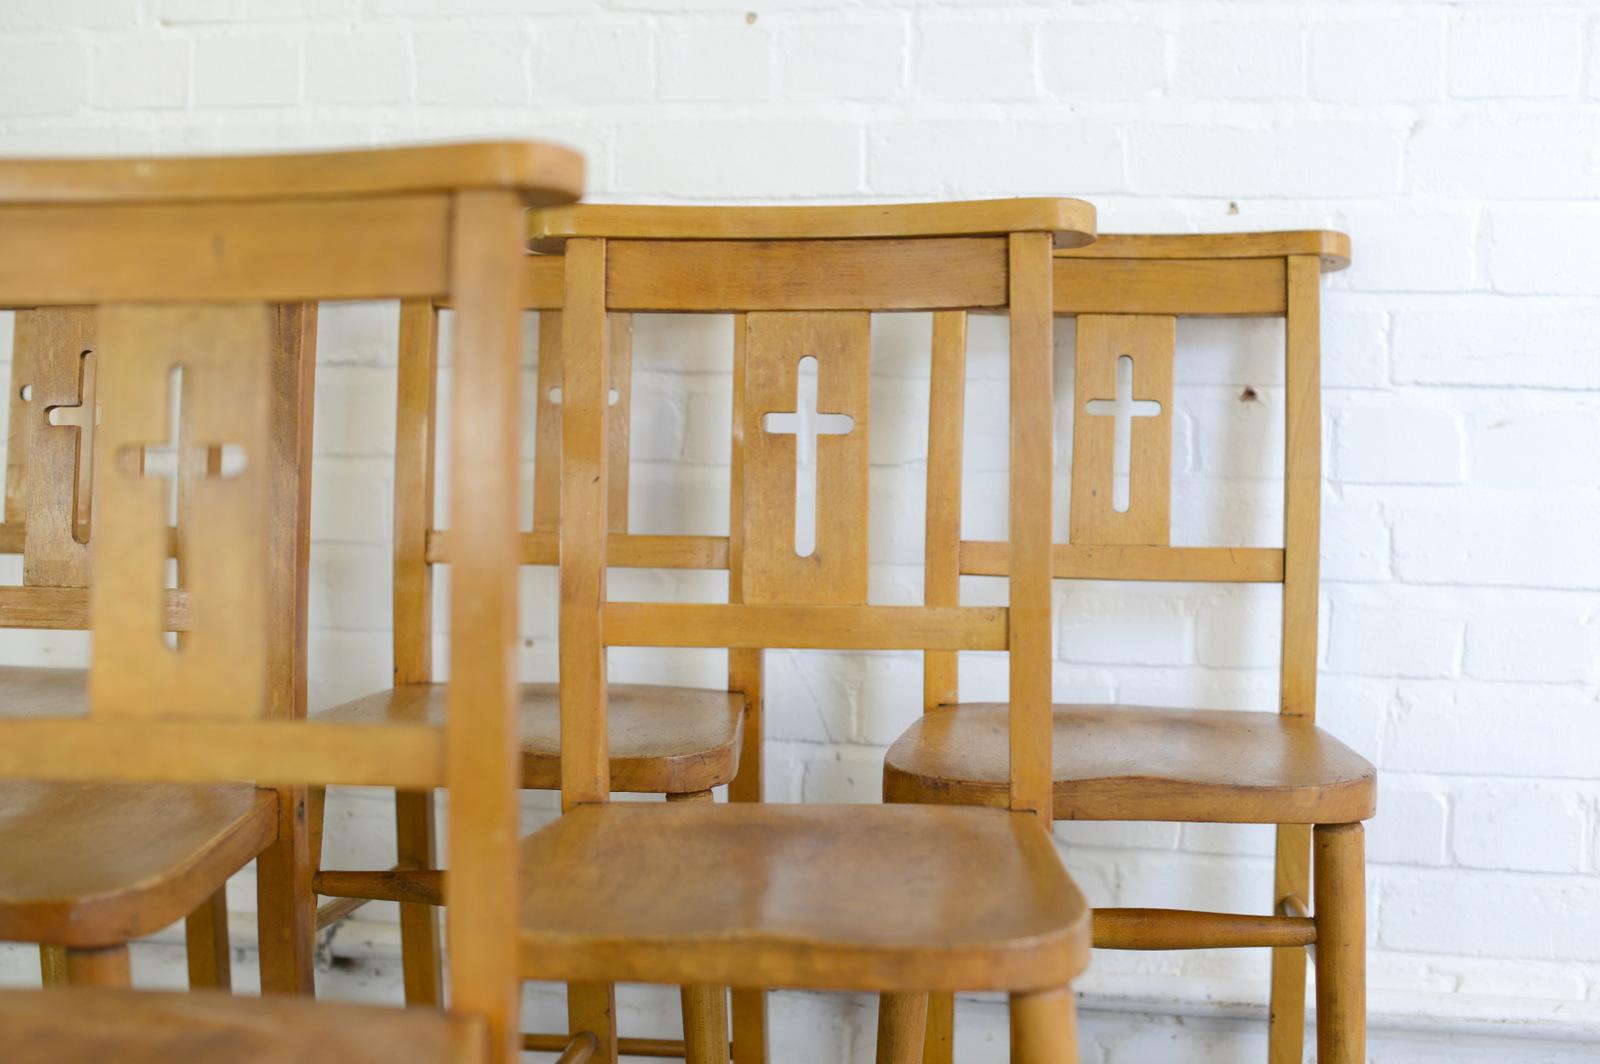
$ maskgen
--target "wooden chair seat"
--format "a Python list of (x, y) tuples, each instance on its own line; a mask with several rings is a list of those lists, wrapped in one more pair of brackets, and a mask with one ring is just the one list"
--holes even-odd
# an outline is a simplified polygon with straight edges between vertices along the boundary
[(83, 669), (22, 666), (0, 666), (0, 716), (81, 716), (88, 712), (88, 671)]
[(178, 1060), (195, 1064), (390, 1064), (399, 1060), (428, 1064), (463, 1064), (487, 1059), (484, 1024), (430, 1009), (400, 1009), (317, 1001), (289, 995), (239, 997), (212, 991), (185, 993), (73, 988), (67, 989), (0, 991), (0, 1059), (12, 1064), (167, 1064)]
[[(613, 789), (622, 792), (688, 794), (729, 783), (738, 769), (745, 706), (743, 696), (735, 692), (667, 686), (621, 684), (610, 687), (610, 751)], [(518, 728), (522, 747), (522, 788), (559, 789), (560, 785), (560, 751), (558, 689), (556, 684), (527, 684), (523, 685)], [(442, 726), (445, 720), (447, 684), (416, 684), (397, 687), (348, 702), (319, 715), (319, 719), (348, 722), (427, 723)]]
[(109, 946), (151, 933), (184, 918), (217, 890), (219, 884), (262, 852), (277, 836), (278, 794), (246, 784), (203, 785), (0, 780), (0, 940), (37, 941), (72, 947)]
[(1089, 941), (1088, 909), (1037, 816), (1001, 810), (918, 806), (609, 803), (577, 807), (524, 841), (522, 964), (526, 978), (585, 982), (604, 980), (891, 991), (1026, 989), (1065, 985), (1086, 966)]
[[(1053, 797), (1055, 819), (1138, 820), (1250, 823), (1346, 823), (1367, 819), (1375, 812), (1375, 770), (1369, 762), (1306, 718), (1247, 711), (1187, 710), (1115, 705), (1057, 705), (1053, 707)], [(894, 743), (885, 759), (885, 798), (897, 802), (942, 802), (1003, 807), (1007, 800), (1007, 707), (1003, 704), (967, 704), (931, 709)]]

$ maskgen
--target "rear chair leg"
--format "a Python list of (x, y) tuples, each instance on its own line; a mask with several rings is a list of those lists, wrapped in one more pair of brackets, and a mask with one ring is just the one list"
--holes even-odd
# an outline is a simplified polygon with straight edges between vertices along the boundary
[[(1279, 947), (1272, 950), (1268, 1043), (1269, 1064), (1301, 1064), (1304, 1055), (1307, 960), (1305, 947)], [(1286, 898), (1294, 897), (1304, 904), (1310, 897), (1310, 828), (1306, 825), (1278, 825), (1276, 832), (1276, 855), (1273, 911), (1277, 912)]]
[(880, 994), (876, 1064), (923, 1064), (925, 1030), (928, 1011), (928, 995), (912, 993)]
[(67, 986), (67, 952), (65, 947), (40, 944), (41, 982), (44, 987)]
[[(687, 1064), (729, 1064), (730, 1058), (727, 994), (725, 987), (684, 986), (681, 991), (683, 1020)], [(666, 795), (667, 802), (711, 802), (715, 799), (711, 790)]]
[(191, 989), (205, 988), (231, 991), (231, 965), (226, 887), (219, 889), (186, 918), (185, 933), (189, 985)]
[(1365, 1057), (1366, 1015), (1364, 829), (1361, 823), (1318, 826), (1314, 829), (1315, 881), (1317, 1039), (1319, 1064), (1363, 1064)]
[[(404, 991), (407, 1005), (441, 1005), (442, 974), (439, 920), (437, 906), (403, 903), (400, 907)], [(436, 867), (436, 843), (431, 791), (397, 791), (395, 795), (398, 867), (405, 869), (430, 869)]]
[(101, 948), (67, 948), (66, 953), (66, 979), (69, 986), (121, 988), (128, 988), (131, 984), (130, 960), (127, 944)]
[(953, 1030), (954, 1020), (954, 994), (937, 993), (929, 995), (925, 1040), (924, 1045), (923, 1064), (953, 1064), (954, 1048)]
[(1044, 991), (1011, 994), (1010, 1001), (1011, 1064), (1077, 1064), (1078, 1060), (1074, 998), (1070, 987)]

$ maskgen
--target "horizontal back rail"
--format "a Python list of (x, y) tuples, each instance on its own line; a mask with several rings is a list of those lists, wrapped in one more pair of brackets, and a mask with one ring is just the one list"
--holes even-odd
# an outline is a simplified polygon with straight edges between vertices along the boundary
[(607, 646), (630, 646), (898, 650), (1005, 650), (1008, 645), (1008, 610), (1003, 607), (926, 607), (918, 606), (694, 604), (610, 602), (602, 609), (602, 631)]
[(1054, 305), (1057, 315), (1088, 314), (1131, 314), (1201, 316), (1281, 316), (1286, 312), (1285, 261), (1279, 258), (1199, 260), (1140, 260), (1056, 258), (1053, 271)]
[[(609, 536), (607, 564), (613, 567), (708, 570), (727, 569), (729, 564), (729, 537), (723, 536), (627, 534), (614, 532)], [(526, 565), (554, 565), (558, 563), (558, 532), (522, 532), (520, 539), (520, 563)], [(450, 530), (434, 530), (427, 535), (426, 561), (431, 564), (448, 563), (454, 560), (456, 538)]]
[[(1284, 576), (1284, 551), (1280, 548), (1230, 547), (1177, 547), (1126, 545), (1086, 546), (1055, 543), (1052, 550), (1052, 577), (1058, 579), (1084, 579), (1205, 582), (1280, 583)], [(1004, 541), (963, 541), (960, 545), (960, 572), (964, 575), (1004, 576), (1009, 574), (1009, 548)]]
[[(20, 586), (0, 586), (0, 628), (20, 628), (66, 630), (87, 630), (90, 626), (90, 589), (81, 587)], [(166, 588), (163, 606), (165, 631), (184, 632), (191, 629), (190, 593), (187, 588)]]

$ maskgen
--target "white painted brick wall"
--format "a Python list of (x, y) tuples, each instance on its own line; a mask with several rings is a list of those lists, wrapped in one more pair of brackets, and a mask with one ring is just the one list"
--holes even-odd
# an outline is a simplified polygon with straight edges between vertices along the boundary
[[(1357, 265), (1324, 283), (1325, 454), (1322, 721), (1381, 767), (1381, 813), (1369, 830), (1374, 1062), (1578, 1061), (1600, 1026), (1600, 322), (1600, 14), (1580, 0), (1416, 0), (1412, 3), (907, 0), (8, 0), (0, 6), (0, 152), (266, 150), (479, 135), (557, 137), (588, 152), (596, 199), (815, 202), (1052, 193), (1093, 198), (1106, 231), (1338, 226), (1353, 233)], [(325, 307), (320, 334), (314, 523), (312, 700), (323, 706), (387, 682), (395, 319), (393, 307)], [(1058, 588), (1058, 698), (1271, 708), (1275, 698), (1277, 595), (1266, 588), (1082, 586)], [(1175, 533), (1183, 543), (1270, 543), (1280, 518), (1281, 330), (1265, 322), (1183, 322), (1177, 371)], [(684, 319), (641, 322), (634, 417), (633, 526), (642, 531), (723, 531), (728, 455), (727, 322)], [(875, 800), (882, 749), (917, 712), (916, 657), (783, 652), (770, 655), (769, 797), (782, 801)], [(1265, 957), (1239, 952), (1100, 956), (1085, 985), (1087, 1060), (1096, 1064), (1260, 1058)], [(1244, 827), (1070, 824), (1057, 830), (1067, 860), (1095, 902), (1261, 908), (1269, 895), (1269, 832)], [(909, 602), (919, 594), (926, 321), (875, 328), (873, 594)], [(972, 323), (967, 533), (1002, 533), (1005, 465), (1003, 321)], [(871, 999), (785, 994), (776, 1008), (780, 1062), (870, 1060)], [(335, 935), (323, 988), (340, 997), (395, 998), (392, 911), (377, 906)], [(392, 817), (380, 796), (347, 792), (330, 809), (329, 857), (374, 865), (389, 851)], [(524, 578), (525, 675), (551, 676), (554, 580), (535, 571)], [(720, 654), (618, 653), (619, 678), (717, 683)], [(964, 1005), (960, 1044), (971, 1060), (1003, 1059), (1004, 1011), (987, 999)], [(0, 659), (76, 663), (86, 645), (72, 633), (7, 633)], [(616, 593), (716, 599), (722, 577), (618, 574)], [(627, 990), (623, 1018), (638, 1033), (675, 1029), (672, 994)], [(962, 659), (962, 689), (974, 698), (1004, 693), (1004, 661), (976, 653)], [(140, 977), (180, 979), (171, 944), (140, 952)], [(1059, 338), (1059, 409), (1069, 409), (1071, 335)], [(31, 957), (0, 949), (0, 977), (25, 982)], [(559, 999), (530, 987), (529, 1010), (557, 1022)], [(549, 795), (528, 796), (529, 826), (554, 815)], [(994, 602), (1004, 589), (974, 579), (968, 599)], [(248, 929), (248, 880), (233, 892)]]

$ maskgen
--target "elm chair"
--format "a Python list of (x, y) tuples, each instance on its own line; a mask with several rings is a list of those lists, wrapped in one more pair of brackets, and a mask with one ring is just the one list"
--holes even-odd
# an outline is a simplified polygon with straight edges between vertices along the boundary
[[(530, 143), (487, 143), (304, 156), (0, 162), (0, 306), (95, 306), (99, 397), (89, 613), (94, 639), (87, 716), (0, 717), (0, 776), (70, 786), (87, 781), (201, 785), (224, 781), (259, 787), (254, 799), (269, 810), (267, 837), (281, 820), (303, 820), (307, 785), (451, 788), (451, 864), (461, 871), (450, 921), (452, 1011), (482, 1025), (483, 1061), (502, 1064), (517, 1054), (516, 833), (516, 513), (504, 490), (515, 479), (523, 209), (573, 200), (581, 185), (582, 159), (565, 149)], [(314, 724), (279, 713), (273, 698), (273, 570), (282, 497), (304, 498), (310, 459), (303, 434), (290, 442), (275, 435), (273, 359), (277, 303), (380, 298), (452, 298), (459, 313), (451, 501), (465, 560), (453, 573), (450, 712), (445, 724)], [(213, 447), (236, 447), (242, 461), (209, 470), (187, 496), (188, 539), (181, 588), (166, 589), (169, 547), (166, 492), (138, 461), (140, 448), (176, 436), (182, 462), (202, 463)], [(126, 950), (114, 939), (77, 942), (77, 964), (92, 981), (126, 981)], [(180, 419), (168, 412), (173, 368), (181, 366), (184, 395)], [(182, 642), (170, 647), (164, 638), (175, 610), (184, 617)], [(311, 908), (309, 859), (296, 893)], [(216, 1059), (233, 1060), (219, 1036)], [(428, 1009), (426, 1024), (450, 1022)]]
[[(394, 638), (396, 687), (337, 706), (318, 717), (333, 722), (443, 720), (447, 685), (432, 681), (432, 567), (454, 561), (459, 537), (434, 521), (434, 468), (440, 303), (416, 299), (401, 306), (395, 481)], [(740, 766), (745, 697), (741, 691), (631, 684), (612, 687), (611, 782), (616, 791), (665, 794), (669, 800), (706, 800), (712, 788), (732, 782)], [(385, 871), (320, 870), (314, 881), (320, 892), (341, 898), (324, 906), (322, 920), (348, 913), (363, 899), (388, 898), (401, 901), (402, 953), (408, 1002), (438, 1003), (441, 977), (437, 914), (431, 904), (415, 901), (417, 878), (406, 873), (436, 869), (431, 794), (396, 794), (397, 866)], [(539, 372), (532, 530), (520, 537), (523, 564), (554, 566), (559, 515), (560, 431), (560, 258), (530, 258), (523, 306), (539, 312)], [(560, 788), (559, 719), (556, 683), (523, 684), (519, 721), (522, 787), (555, 790)], [(631, 331), (628, 316), (614, 316), (609, 357), (615, 389), (609, 523), (620, 534), (627, 530), (627, 424), (630, 391)], [(555, 1036), (529, 1035), (529, 1046), (548, 1049)], [(627, 1049), (646, 1048), (661, 1041), (627, 1039)], [(320, 823), (321, 795), (313, 794), (313, 823)], [(642, 559), (648, 564), (671, 564), (668, 559)]]
[[(567, 983), (570, 1033), (595, 1035), (601, 1060), (615, 1060), (614, 981), (685, 985), (685, 1058), (693, 1064), (724, 1064), (731, 1053), (722, 989), (811, 988), (890, 994), (882, 1014), (918, 1016), (929, 990), (985, 989), (1010, 993), (1014, 1062), (1077, 1060), (1070, 984), (1086, 963), (1087, 910), (1048, 837), (1050, 598), (1048, 511), (1031, 503), (1050, 494), (1051, 248), (1093, 239), (1093, 209), (1078, 200), (827, 208), (578, 207), (535, 214), (541, 239), (564, 242), (560, 662), (562, 815), (523, 843), (522, 975)], [(692, 803), (610, 803), (607, 646), (731, 647), (730, 668), (760, 688), (762, 650), (775, 647), (899, 650), (985, 649), (1008, 652), (1013, 699), (1009, 796), (1005, 809)], [(867, 603), (867, 454), (871, 312), (934, 311), (934, 373), (959, 359), (967, 310), (1010, 311), (1012, 500), (1008, 607), (964, 607), (951, 601), (889, 607)], [(607, 506), (610, 469), (608, 315), (635, 312), (733, 314), (734, 332), (729, 602), (701, 604), (608, 601), (605, 571), (619, 549), (718, 554), (722, 541), (612, 536)], [(769, 415), (797, 411), (798, 377), (803, 359), (815, 358), (818, 408), (850, 417), (850, 430), (817, 441), (815, 546), (806, 554), (797, 547), (797, 438)], [(908, 1025), (906, 1038), (879, 1041), (880, 1062), (919, 1060), (921, 1024)], [(731, 1051), (741, 1062), (766, 1049), (736, 1028)]]
[[(1069, 540), (1052, 548), (1052, 571), (1057, 579), (1274, 583), (1283, 585), (1279, 712), (1059, 704), (1053, 708), (1053, 806), (1055, 819), (1277, 824), (1277, 852), (1271, 916), (1158, 909), (1096, 909), (1093, 921), (1095, 947), (1134, 949), (1273, 946), (1270, 1037), (1272, 1064), (1302, 1059), (1307, 948), (1315, 947), (1319, 1061), (1346, 1064), (1365, 1059), (1363, 822), (1375, 812), (1375, 771), (1367, 761), (1315, 725), (1317, 649), (1321, 416), (1319, 275), (1349, 264), (1348, 239), (1330, 231), (1201, 236), (1106, 236), (1087, 248), (1058, 250), (1054, 265), (1055, 312), (1077, 317)], [(1281, 547), (1176, 547), (1169, 545), (1175, 319), (1186, 315), (1283, 317), (1286, 341), (1284, 525)], [(1007, 799), (1005, 704), (959, 704), (954, 654), (929, 655), (924, 716), (893, 744), (886, 757), (883, 794), (888, 802), (1003, 805)], [(961, 574), (1007, 574), (1006, 544), (965, 540), (929, 525), (926, 582), (951, 594)], [(1113, 463), (1117, 418), (1102, 415), (1097, 400), (1115, 400), (1119, 393), (1160, 407), (1131, 418), (1126, 505), (1116, 505)], [(960, 502), (960, 456), (946, 438), (928, 462), (928, 494)], [(952, 999), (939, 995), (929, 1007), (928, 1063), (950, 1060)], [(934, 404), (959, 424), (960, 394), (940, 393), (936, 379)]]
[[(0, 786), (0, 938), (40, 942), (44, 978), (51, 983), (126, 976), (125, 968), (101, 966), (96, 977), (81, 965), (77, 947), (125, 942), (185, 918), (190, 986), (226, 989), (232, 984), (224, 881), (251, 859), (257, 859), (262, 986), (275, 991), (311, 991), (313, 942), (309, 901), (302, 893), (308, 870), (295, 864), (303, 850), (304, 818), (279, 817), (277, 801), (295, 802), (292, 791), (275, 797), (246, 784), (215, 784), (204, 788), (97, 781), (45, 783), (12, 780)], [(16, 312), (4, 524), (0, 526), (0, 547), (20, 555), (22, 584), (0, 589), (0, 627), (86, 629), (92, 547), (93, 439), (103, 411), (94, 307), (27, 307)], [(274, 307), (271, 365), (274, 512), (270, 598), (272, 713), (287, 718), (304, 714), (304, 622), (306, 502), (294, 474), (309, 412), (316, 308), (297, 304)], [(83, 668), (0, 666), (0, 716), (81, 715), (87, 711), (89, 677)], [(169, 535), (177, 583), (181, 587), (192, 550), (188, 501), (199, 484), (220, 469), (221, 448), (171, 452), (176, 522)], [(174, 592), (168, 620), (179, 641), (189, 620), (181, 592)]]

